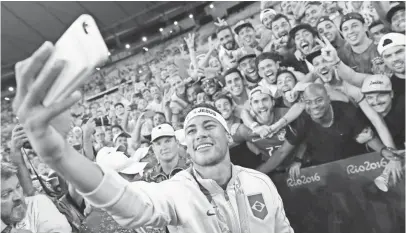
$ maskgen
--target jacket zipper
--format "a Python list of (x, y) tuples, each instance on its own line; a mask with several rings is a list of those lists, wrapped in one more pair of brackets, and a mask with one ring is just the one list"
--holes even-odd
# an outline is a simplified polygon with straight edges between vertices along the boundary
[(233, 215), (232, 222), (232, 227), (233, 231), (231, 232), (236, 233), (242, 232), (237, 228), (238, 226), (235, 221), (235, 220), (239, 218), (237, 217), (234, 209), (231, 203), (228, 195), (226, 189), (224, 192), (225, 198), (229, 207), (232, 211)]

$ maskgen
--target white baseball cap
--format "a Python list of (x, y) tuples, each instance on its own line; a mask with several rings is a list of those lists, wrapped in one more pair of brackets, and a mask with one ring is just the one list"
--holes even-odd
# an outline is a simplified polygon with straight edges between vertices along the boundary
[(175, 132), (173, 127), (170, 125), (166, 123), (159, 125), (153, 128), (151, 134), (151, 142), (152, 142), (161, 137), (166, 136), (170, 136), (168, 137), (175, 136)]
[(386, 49), (401, 45), (406, 45), (406, 37), (404, 34), (398, 33), (387, 33), (389, 34), (385, 34), (380, 40), (377, 46), (377, 50), (380, 56), (382, 54)]
[(261, 24), (265, 16), (269, 15), (270, 14), (275, 16), (277, 14), (275, 10), (267, 8), (267, 9), (262, 10), (260, 14), (260, 18)]
[(96, 162), (100, 167), (108, 168), (120, 173), (127, 174), (138, 174), (142, 175), (143, 171), (147, 164), (147, 162), (137, 162), (136, 160), (129, 158), (122, 152), (117, 151), (117, 149), (112, 147), (103, 147), (97, 154), (96, 158)]
[(392, 91), (392, 86), (391, 81), (387, 76), (383, 75), (371, 75), (364, 79), (363, 84), (361, 89), (362, 93), (381, 92), (388, 92)]
[(137, 149), (131, 158), (132, 159), (136, 161), (141, 161), (148, 153), (150, 149), (150, 146), (146, 147), (142, 147)]

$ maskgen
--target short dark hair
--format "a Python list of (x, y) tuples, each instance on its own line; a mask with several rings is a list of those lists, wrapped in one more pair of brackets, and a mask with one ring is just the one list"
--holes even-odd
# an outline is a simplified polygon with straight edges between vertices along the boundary
[(216, 35), (220, 34), (218, 33), (220, 32), (227, 29), (230, 30), (230, 31), (233, 35), (233, 31), (230, 26), (226, 25), (228, 26), (225, 25), (223, 26), (218, 27), (216, 31)]
[(369, 25), (368, 29), (370, 30), (374, 27), (381, 24), (385, 26), (383, 22), (380, 20), (376, 20), (378, 21), (374, 21)]
[(157, 113), (156, 111), (154, 115), (160, 115), (164, 117), (166, 120), (165, 114), (162, 112), (157, 111)]
[(124, 105), (121, 103), (116, 103), (114, 106), (115, 109), (117, 106), (122, 106), (124, 109)]
[(292, 76), (295, 80), (296, 84), (298, 81), (295, 75), (292, 71), (285, 69), (279, 69), (276, 75), (276, 81), (277, 81), (279, 76), (284, 73), (288, 73), (292, 75)]
[(119, 125), (113, 125), (111, 128), (111, 129), (116, 128), (121, 129), (119, 130), (123, 131), (123, 128)]
[(255, 62), (255, 64), (258, 70), (258, 64), (262, 61), (268, 59), (272, 60), (276, 62), (282, 62), (282, 57), (277, 53), (269, 52), (265, 52), (256, 57)]
[(282, 18), (286, 19), (286, 21), (290, 24), (289, 20), (287, 16), (281, 13), (279, 13), (275, 15), (271, 22), (271, 27), (272, 29), (272, 24), (276, 21)]
[(240, 71), (236, 68), (231, 68), (229, 69), (224, 73), (223, 78), (225, 81), (226, 76), (231, 74), (234, 73), (238, 73), (241, 78), (243, 78), (243, 76)]
[(222, 99), (227, 99), (225, 100), (229, 101), (230, 104), (233, 105), (233, 102), (231, 97), (224, 92), (217, 92), (213, 97), (213, 102), (217, 102), (215, 101)]

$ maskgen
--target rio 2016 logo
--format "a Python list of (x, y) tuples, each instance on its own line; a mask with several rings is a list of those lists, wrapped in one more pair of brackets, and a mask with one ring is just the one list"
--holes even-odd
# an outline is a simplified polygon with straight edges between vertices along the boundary
[(380, 161), (376, 162), (365, 161), (363, 164), (358, 166), (354, 165), (348, 165), (347, 168), (347, 174), (353, 174), (362, 173), (367, 171), (379, 169), (379, 168), (384, 167), (388, 164), (387, 163), (383, 157)]
[(316, 172), (313, 176), (307, 177), (303, 175), (301, 176), (297, 179), (293, 179), (291, 178), (287, 179), (287, 183), (289, 187), (292, 187), (299, 186), (303, 185), (320, 181), (320, 176)]

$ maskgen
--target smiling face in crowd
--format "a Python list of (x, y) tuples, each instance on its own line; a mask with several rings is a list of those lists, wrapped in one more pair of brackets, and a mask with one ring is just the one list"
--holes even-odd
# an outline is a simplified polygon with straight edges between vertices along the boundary
[(25, 217), (27, 209), (27, 205), (26, 205), (22, 187), (21, 186), (19, 181), (17, 175), (13, 175), (7, 179), (1, 178), (1, 218), (3, 222), (10, 225), (16, 223), (20, 221)]
[(272, 27), (271, 23), (275, 15), (271, 14), (266, 14), (262, 20), (262, 24), (268, 29), (271, 29)]
[(227, 28), (225, 29), (220, 31), (217, 35), (218, 39), (223, 47), (228, 50), (232, 50), (234, 49), (236, 45), (236, 40), (235, 42), (234, 36), (231, 30), (232, 29)]
[(228, 141), (227, 132), (225, 128), (216, 120), (211, 117), (205, 116), (196, 116), (189, 121), (185, 128), (185, 137), (187, 148), (187, 150), (191, 157), (193, 162), (198, 165), (204, 167), (212, 166), (216, 165), (220, 163), (225, 159), (228, 154)]
[(153, 125), (154, 127), (159, 125), (165, 123), (166, 120), (164, 115), (161, 113), (155, 113), (155, 115), (153, 117)]
[(367, 37), (366, 33), (367, 31), (366, 25), (365, 25), (360, 21), (356, 19), (351, 19), (343, 23), (342, 28), (342, 33), (344, 37), (344, 38), (349, 44), (353, 46), (357, 46), (363, 43), (365, 43), (365, 41)]
[(311, 26), (315, 27), (318, 20), (325, 14), (323, 6), (321, 4), (319, 5), (311, 4), (305, 11), (305, 21), (311, 25)]
[(289, 14), (293, 14), (293, 9), (291, 3), (293, 2), (286, 1), (282, 1), (281, 4), (282, 13), (286, 14), (285, 15)]
[(316, 72), (321, 78), (323, 82), (327, 83), (331, 81), (333, 76), (333, 71), (331, 63), (330, 65), (321, 55), (319, 56), (318, 56), (313, 59), (313, 63), (312, 63), (314, 67)]
[(251, 80), (255, 81), (258, 80), (259, 76), (255, 65), (255, 59), (254, 57), (250, 57), (243, 60), (239, 63), (239, 69), (241, 70), (245, 77), (247, 77)]
[(339, 31), (335, 24), (333, 22), (329, 21), (326, 21), (322, 22), (317, 25), (317, 29), (320, 36), (325, 36), (330, 42), (334, 42), (340, 35), (339, 36)]
[(404, 33), (406, 28), (406, 22), (405, 10), (399, 10), (392, 16), (392, 20), (391, 27), (394, 32)]
[(382, 114), (389, 112), (390, 109), (392, 104), (393, 92), (375, 92), (371, 93), (366, 93), (365, 96), (367, 102), (377, 113)]
[(391, 48), (389, 48), (383, 51), (382, 56), (383, 60), (387, 67), (395, 73), (400, 74), (404, 74), (405, 72), (405, 46), (399, 45), (400, 46), (395, 46)]
[(258, 72), (261, 77), (265, 79), (270, 84), (274, 84), (276, 81), (276, 75), (279, 68), (279, 64), (274, 61), (275, 60), (269, 59), (264, 59), (258, 63)]
[(226, 88), (230, 91), (233, 96), (240, 96), (244, 91), (244, 85), (243, 80), (239, 73), (235, 72), (234, 72), (225, 76)]
[(171, 87), (177, 91), (175, 92), (179, 95), (183, 95), (185, 92), (185, 86), (182, 81), (181, 77), (178, 75), (176, 75), (168, 79), (168, 81)]
[(291, 73), (287, 72), (283, 73), (281, 73), (277, 78), (277, 88), (284, 93), (293, 89), (296, 84), (296, 80)]
[(312, 50), (313, 47), (315, 43), (315, 39), (313, 33), (306, 29), (299, 29), (295, 34), (294, 38), (294, 42), (296, 46), (297, 49), (305, 55), (309, 54)]
[(289, 21), (285, 18), (282, 17), (272, 22), (271, 26), (272, 28), (273, 35), (278, 39), (284, 36), (287, 37), (291, 28)]
[(317, 120), (319, 120), (324, 117), (328, 113), (330, 106), (330, 100), (328, 96), (327, 92), (323, 86), (312, 84), (309, 87), (305, 89), (304, 93), (305, 111), (310, 115), (312, 119)]
[(250, 99), (250, 104), (251, 108), (257, 117), (260, 121), (265, 122), (269, 120), (271, 118), (274, 105), (274, 102), (272, 98), (269, 94), (263, 93), (260, 91), (256, 91), (258, 92), (253, 93)]
[(171, 161), (176, 157), (178, 150), (178, 142), (177, 142), (175, 137), (160, 137), (152, 142), (152, 147), (155, 154), (160, 161), (170, 162)]
[(161, 93), (160, 89), (156, 86), (153, 86), (149, 89), (151, 90), (151, 94), (154, 99), (159, 99), (161, 97)]
[(244, 45), (249, 46), (256, 42), (255, 37), (255, 30), (253, 28), (249, 27), (243, 27), (239, 32), (239, 34), (238, 35), (241, 40), (241, 41)]
[(233, 111), (234, 109), (232, 104), (229, 99), (225, 98), (221, 98), (215, 101), (215, 106), (219, 111), (225, 120), (229, 120), (233, 113)]
[(214, 56), (211, 56), (209, 60), (209, 67), (217, 70), (221, 70), (222, 66), (221, 68), (221, 64), (218, 58)]

